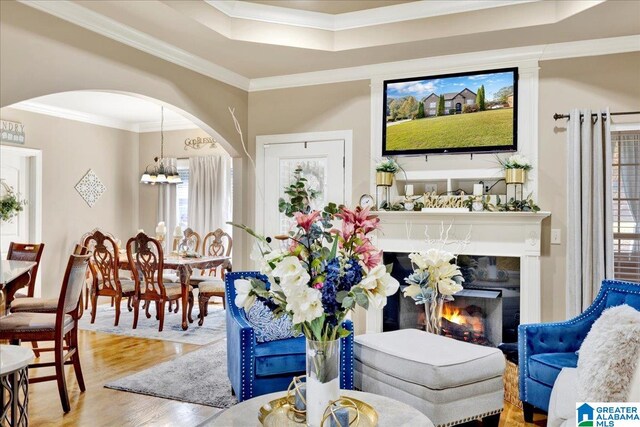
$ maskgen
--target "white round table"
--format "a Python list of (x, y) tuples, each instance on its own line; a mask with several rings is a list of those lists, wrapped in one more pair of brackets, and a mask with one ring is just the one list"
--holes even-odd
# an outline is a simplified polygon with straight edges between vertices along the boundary
[[(401, 402), (382, 396), (369, 393), (347, 390), (342, 390), (341, 395), (355, 398), (369, 404), (375, 408), (378, 413), (378, 427), (434, 427), (433, 423), (423, 414), (414, 408)], [(286, 392), (275, 392), (248, 400), (233, 406), (215, 415), (208, 420), (201, 424), (201, 426), (232, 427), (240, 427), (261, 426), (257, 419), (259, 410), (264, 404), (283, 396)]]
[[(27, 348), (13, 345), (0, 345), (0, 420), (9, 420), (10, 426), (24, 426), (28, 425), (28, 365), (34, 360), (34, 354), (32, 350)], [(8, 402), (4, 400), (8, 398)]]

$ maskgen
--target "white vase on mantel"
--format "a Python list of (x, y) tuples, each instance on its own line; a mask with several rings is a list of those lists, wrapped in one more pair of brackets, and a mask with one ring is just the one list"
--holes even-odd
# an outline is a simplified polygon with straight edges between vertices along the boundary
[(323, 416), (329, 403), (340, 398), (340, 340), (322, 341), (315, 341), (306, 339), (306, 416), (307, 426), (312, 427), (321, 427)]

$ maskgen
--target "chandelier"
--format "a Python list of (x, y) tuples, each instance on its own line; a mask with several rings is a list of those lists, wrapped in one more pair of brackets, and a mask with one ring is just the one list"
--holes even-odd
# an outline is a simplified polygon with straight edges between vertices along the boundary
[(160, 157), (154, 157), (154, 164), (147, 166), (144, 173), (142, 174), (140, 182), (144, 184), (149, 184), (153, 185), (158, 184), (174, 184), (183, 183), (177, 170), (177, 159), (164, 159), (164, 136), (163, 132), (164, 114), (164, 108), (161, 106), (161, 144)]

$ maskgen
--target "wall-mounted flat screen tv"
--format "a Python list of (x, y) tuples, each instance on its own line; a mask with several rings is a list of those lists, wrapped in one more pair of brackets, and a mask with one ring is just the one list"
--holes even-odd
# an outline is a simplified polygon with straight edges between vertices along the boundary
[(460, 153), (517, 151), (517, 142), (518, 68), (508, 68), (453, 74), (384, 81), (383, 155), (405, 155), (439, 153)]

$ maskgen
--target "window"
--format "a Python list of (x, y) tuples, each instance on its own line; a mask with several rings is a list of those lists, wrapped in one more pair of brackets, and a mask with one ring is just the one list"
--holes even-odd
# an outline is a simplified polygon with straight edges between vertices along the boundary
[(614, 277), (623, 280), (640, 281), (640, 130), (631, 132), (613, 132), (612, 136), (613, 154), (612, 176), (613, 204), (614, 261)]
[(436, 108), (436, 102), (432, 102), (429, 104), (429, 108), (433, 108), (432, 109)]
[(475, 100), (473, 99), (467, 99), (466, 102), (467, 105), (471, 105), (475, 104)]
[(177, 164), (178, 173), (183, 182), (176, 185), (176, 213), (177, 222), (184, 230), (188, 225), (188, 207), (189, 185), (189, 163), (188, 159), (178, 159)]
[(451, 107), (452, 103), (452, 101), (445, 101), (445, 107)]

